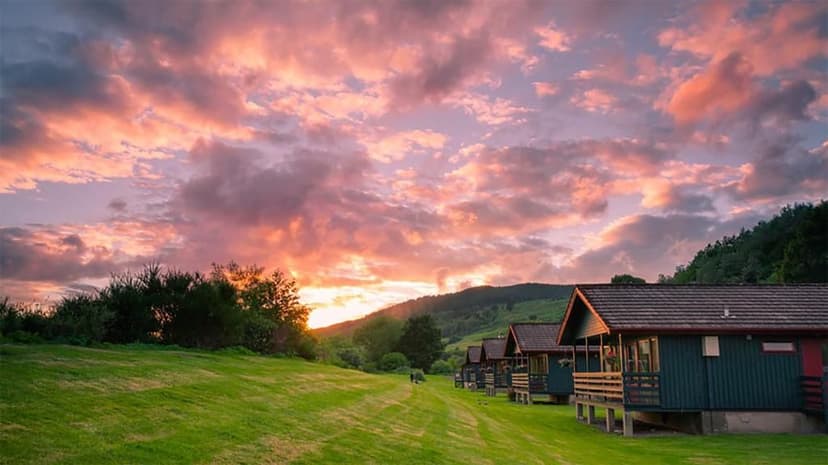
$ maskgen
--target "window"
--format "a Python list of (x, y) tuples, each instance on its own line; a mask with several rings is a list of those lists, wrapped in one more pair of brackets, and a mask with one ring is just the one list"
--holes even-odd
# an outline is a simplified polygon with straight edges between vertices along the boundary
[(650, 362), (651, 353), (650, 348), (650, 341), (647, 339), (643, 340), (638, 340), (638, 354), (639, 358), (638, 363), (638, 371), (643, 372), (647, 372), (651, 371)]
[(538, 356), (534, 356), (530, 358), (530, 368), (529, 372), (535, 374), (543, 374), (548, 373), (548, 358), (546, 354)]
[(628, 372), (656, 372), (660, 371), (660, 367), (658, 345), (658, 339), (654, 337), (650, 338), (640, 339), (636, 341), (625, 342), (625, 348), (624, 352), (625, 358), (625, 370)]
[(703, 336), (703, 356), (708, 357), (717, 357), (720, 355), (719, 346), (719, 341), (718, 336)]
[(796, 350), (793, 342), (762, 342), (762, 352), (771, 353), (794, 353)]

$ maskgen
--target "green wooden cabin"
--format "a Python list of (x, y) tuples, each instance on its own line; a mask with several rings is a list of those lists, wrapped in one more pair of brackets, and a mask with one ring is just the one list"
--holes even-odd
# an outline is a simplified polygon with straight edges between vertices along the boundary
[(464, 383), (467, 388), (474, 390), (484, 388), (484, 379), (481, 372), (480, 365), (481, 346), (468, 346), (466, 353), (464, 363), (461, 368)]
[(606, 428), (613, 431), (615, 410), (623, 410), (624, 435), (633, 435), (633, 421), (637, 420), (692, 432), (817, 431), (824, 427), (828, 394), (825, 375), (828, 370), (828, 285), (601, 285), (577, 285), (572, 293), (557, 341), (561, 344), (579, 346), (596, 345), (601, 347), (598, 374), (580, 362), (575, 364), (573, 376), (578, 418), (584, 419), (584, 407), (588, 408), (586, 422), (595, 421), (595, 407), (607, 408)]
[[(505, 348), (505, 355), (513, 360), (510, 390), (516, 401), (523, 403), (532, 403), (534, 396), (547, 397), (550, 401), (565, 402), (573, 392), (572, 370), (574, 351), (574, 347), (570, 345), (561, 345), (556, 342), (560, 325), (553, 323), (533, 323), (514, 323), (510, 325)], [(586, 355), (586, 351), (582, 348), (577, 355), (577, 360), (582, 366), (586, 366), (589, 359)], [(593, 348), (592, 365), (597, 367), (597, 348)]]
[(496, 396), (498, 392), (506, 392), (511, 380), (511, 359), (505, 355), (506, 339), (502, 337), (497, 338), (484, 338), (481, 345), (481, 353), (480, 357), (481, 367), (485, 382), (485, 393), (489, 396)]

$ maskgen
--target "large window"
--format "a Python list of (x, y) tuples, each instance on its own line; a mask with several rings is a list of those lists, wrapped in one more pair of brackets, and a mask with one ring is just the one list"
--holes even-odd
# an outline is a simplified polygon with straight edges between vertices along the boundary
[(545, 353), (541, 355), (533, 356), (530, 357), (530, 373), (537, 374), (544, 374), (548, 373), (548, 357)]
[(660, 364), (657, 338), (653, 337), (651, 338), (646, 338), (625, 342), (625, 369), (629, 372), (656, 372), (660, 371)]

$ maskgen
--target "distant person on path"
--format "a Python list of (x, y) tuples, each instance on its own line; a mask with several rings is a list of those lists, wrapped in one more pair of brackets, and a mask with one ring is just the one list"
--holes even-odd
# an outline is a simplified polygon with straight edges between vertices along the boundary
[(413, 383), (414, 383), (415, 379), (413, 371), (411, 372), (410, 373), (410, 382)]

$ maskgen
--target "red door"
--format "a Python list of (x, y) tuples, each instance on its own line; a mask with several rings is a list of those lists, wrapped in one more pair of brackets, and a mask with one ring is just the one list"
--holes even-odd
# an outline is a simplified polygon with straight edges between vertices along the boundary
[(821, 412), (825, 412), (828, 407), (825, 402), (826, 397), (828, 397), (828, 383), (822, 383), (825, 370), (828, 365), (828, 341), (819, 339), (804, 339), (800, 341), (802, 357), (803, 377), (801, 383), (804, 405), (804, 409)]
[(827, 343), (820, 339), (803, 339), (800, 342), (802, 356), (803, 376), (823, 377), (823, 367), (827, 365), (828, 360), (823, 360), (823, 346)]

